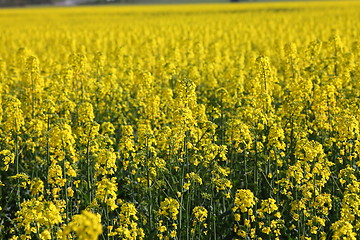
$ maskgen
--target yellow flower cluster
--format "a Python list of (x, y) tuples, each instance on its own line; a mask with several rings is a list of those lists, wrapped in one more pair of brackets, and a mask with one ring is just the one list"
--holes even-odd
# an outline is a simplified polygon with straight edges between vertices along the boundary
[(271, 239), (357, 239), (360, 235), (360, 26), (358, 19), (360, 6), (359, 1), (339, 1), (307, 2), (178, 5), (0, 9), (0, 41), (5, 47), (0, 48), (0, 239)]
[(41, 197), (37, 199), (36, 198), (22, 202), (21, 205), (21, 210), (16, 213), (16, 217), (15, 221), (17, 221), (16, 228), (23, 229), (24, 234), (20, 236), (23, 239), (30, 239), (34, 235), (40, 237), (40, 239), (45, 240), (52, 239), (52, 235), (51, 232), (55, 233), (60, 230), (59, 226), (63, 221), (61, 214), (62, 209), (55, 205), (53, 202), (45, 200)]
[(177, 220), (177, 216), (179, 213), (179, 205), (178, 201), (172, 198), (166, 198), (165, 200), (161, 202), (160, 207), (159, 215), (163, 216), (170, 219)]
[(118, 227), (112, 231), (114, 227), (112, 226), (107, 226), (110, 231), (109, 236), (116, 236), (121, 239), (126, 239), (130, 240), (143, 239), (144, 235), (144, 232), (142, 228), (138, 228), (138, 222), (137, 211), (133, 203), (122, 202), (122, 204), (120, 208), (121, 209), (118, 222)]
[(256, 202), (256, 199), (254, 195), (251, 190), (247, 189), (241, 189), (236, 191), (234, 205), (235, 205), (232, 210), (235, 212), (238, 210), (243, 213), (246, 212), (254, 206)]
[(193, 228), (191, 229), (191, 233), (196, 236), (201, 236), (202, 234), (206, 235), (207, 233), (207, 225), (206, 220), (208, 216), (208, 211), (205, 207), (201, 206), (197, 206), (193, 208), (192, 212), (194, 216), (193, 224), (192, 222)]
[(177, 225), (179, 210), (180, 205), (178, 201), (176, 199), (170, 198), (165, 198), (165, 200), (160, 203), (160, 208), (158, 214), (161, 220), (158, 221), (158, 225), (157, 229), (159, 233), (157, 235), (159, 239), (163, 239), (176, 238), (178, 225)]
[(258, 216), (261, 219), (258, 224), (261, 229), (261, 231), (267, 235), (271, 236), (271, 238), (278, 239), (280, 239), (281, 234), (281, 230), (284, 226), (284, 220), (282, 220), (282, 216), (278, 210), (279, 209), (276, 203), (276, 200), (272, 198), (268, 198), (270, 199), (262, 200), (261, 203), (261, 208), (257, 210)]
[(67, 224), (63, 232), (64, 236), (66, 237), (72, 232), (74, 232), (77, 239), (82, 240), (94, 240), (98, 239), (98, 237), (102, 232), (101, 218), (100, 215), (84, 210), (80, 214), (74, 215), (71, 222)]
[(255, 236), (255, 228), (252, 228), (251, 224), (256, 220), (253, 209), (256, 205), (257, 200), (251, 190), (247, 189), (238, 189), (235, 195), (234, 206), (232, 209), (234, 216), (235, 223), (233, 229), (237, 236), (240, 236), (244, 238), (249, 238), (247, 237), (254, 238)]

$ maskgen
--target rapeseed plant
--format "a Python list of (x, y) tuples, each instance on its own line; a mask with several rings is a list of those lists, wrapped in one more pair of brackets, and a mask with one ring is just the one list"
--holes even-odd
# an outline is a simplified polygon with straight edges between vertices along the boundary
[(0, 239), (257, 239), (356, 239), (360, 233), (360, 187), (358, 170), (360, 166), (360, 83), (359, 3), (355, 1), (330, 2), (185, 5), (179, 6), (134, 6), (6, 9), (0, 10), (0, 40), (6, 47), (0, 48)]

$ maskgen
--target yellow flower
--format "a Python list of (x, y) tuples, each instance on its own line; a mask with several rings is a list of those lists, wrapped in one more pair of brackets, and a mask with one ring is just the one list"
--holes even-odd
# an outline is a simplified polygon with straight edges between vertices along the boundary
[(110, 178), (103, 177), (101, 181), (96, 182), (97, 187), (96, 194), (96, 199), (104, 203), (109, 206), (112, 211), (118, 207), (116, 204), (117, 192), (118, 188), (117, 187), (116, 178), (114, 177)]
[(13, 152), (12, 154), (10, 150), (2, 150), (1, 152), (0, 150), (0, 154), (4, 156), (2, 159), (2, 160), (4, 164), (3, 170), (6, 171), (8, 171), (10, 164), (14, 163), (15, 158), (15, 154)]
[(68, 197), (73, 197), (74, 195), (74, 190), (70, 187), (67, 188), (67, 193)]
[(158, 227), (158, 231), (161, 232), (161, 233), (166, 232), (167, 229), (166, 226), (164, 226), (162, 225)]
[(161, 202), (160, 206), (159, 215), (172, 218), (174, 220), (176, 220), (179, 212), (179, 209), (180, 205), (177, 200), (176, 200), (172, 198), (165, 198), (165, 200)]
[(202, 222), (206, 220), (208, 213), (208, 212), (205, 208), (201, 206), (196, 206), (198, 207), (194, 207), (193, 212), (193, 213), (195, 217), (198, 222)]
[(242, 237), (245, 238), (246, 238), (247, 234), (244, 230), (238, 230), (237, 233), (237, 235)]
[(97, 240), (99, 235), (102, 233), (102, 228), (101, 219), (100, 215), (95, 214), (91, 212), (85, 210), (80, 213), (82, 214), (74, 215), (72, 219), (72, 220), (65, 228), (63, 233), (65, 237), (66, 236), (72, 232), (74, 232), (75, 236), (80, 240)]
[(44, 189), (44, 183), (41, 179), (37, 178), (34, 178), (31, 182), (30, 187), (30, 191), (32, 195), (41, 194), (43, 193)]
[(189, 190), (190, 188), (191, 183), (189, 182), (185, 182), (187, 183), (184, 183), (183, 187), (185, 190)]
[(234, 213), (237, 209), (240, 209), (241, 212), (247, 212), (248, 210), (249, 209), (255, 205), (255, 197), (253, 193), (249, 190), (245, 189), (240, 189), (239, 191), (238, 189), (235, 195), (235, 199), (234, 203), (235, 205), (233, 208)]
[(174, 229), (172, 232), (171, 230), (170, 236), (173, 238), (175, 238), (177, 234), (177, 233)]
[(259, 211), (269, 214), (273, 213), (273, 212), (278, 210), (278, 208), (276, 204), (276, 200), (271, 198), (270, 198), (266, 200), (262, 200), (261, 203), (261, 209)]
[(50, 230), (44, 230), (40, 235), (40, 239), (43, 240), (48, 240), (52, 239), (51, 234), (49, 231)]
[[(30, 200), (27, 200), (21, 203), (21, 209), (16, 213), (16, 217), (15, 221), (18, 223), (16, 225), (18, 229), (22, 228), (25, 232), (25, 236), (30, 236), (32, 232), (34, 233), (38, 233), (38, 229), (41, 229), (41, 227), (48, 229), (50, 229), (58, 224), (62, 223), (61, 208), (57, 207), (52, 201), (43, 201), (42, 197), (39, 197), (39, 199), (34, 198)], [(48, 236), (48, 232), (43, 232), (43, 236), (44, 238)], [(33, 228), (34, 225), (38, 226), (38, 228)]]
[(271, 231), (270, 227), (264, 227), (263, 229), (262, 227), (262, 232), (268, 235), (269, 235)]
[(277, 218), (281, 218), (281, 216), (280, 212), (277, 212), (273, 215)]

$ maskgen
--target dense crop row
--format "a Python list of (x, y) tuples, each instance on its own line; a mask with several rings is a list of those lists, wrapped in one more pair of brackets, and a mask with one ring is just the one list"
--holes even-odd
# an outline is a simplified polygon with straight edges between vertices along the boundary
[(344, 2), (218, 5), (59, 8), (53, 9), (9, 9), (0, 11), (0, 93), (0, 239), (7, 239), (194, 239), (356, 239), (360, 233), (360, 121), (360, 2)]

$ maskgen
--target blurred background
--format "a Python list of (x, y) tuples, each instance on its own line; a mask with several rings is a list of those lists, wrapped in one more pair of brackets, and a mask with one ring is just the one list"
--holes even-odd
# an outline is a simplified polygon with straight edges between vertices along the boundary
[(263, 1), (271, 1), (269, 0), (0, 0), (0, 7), (28, 6), (35, 5), (53, 5), (66, 6), (77, 5), (100, 4), (141, 4), (164, 3), (209, 3), (214, 2), (212, 3), (225, 2), (240, 2)]

